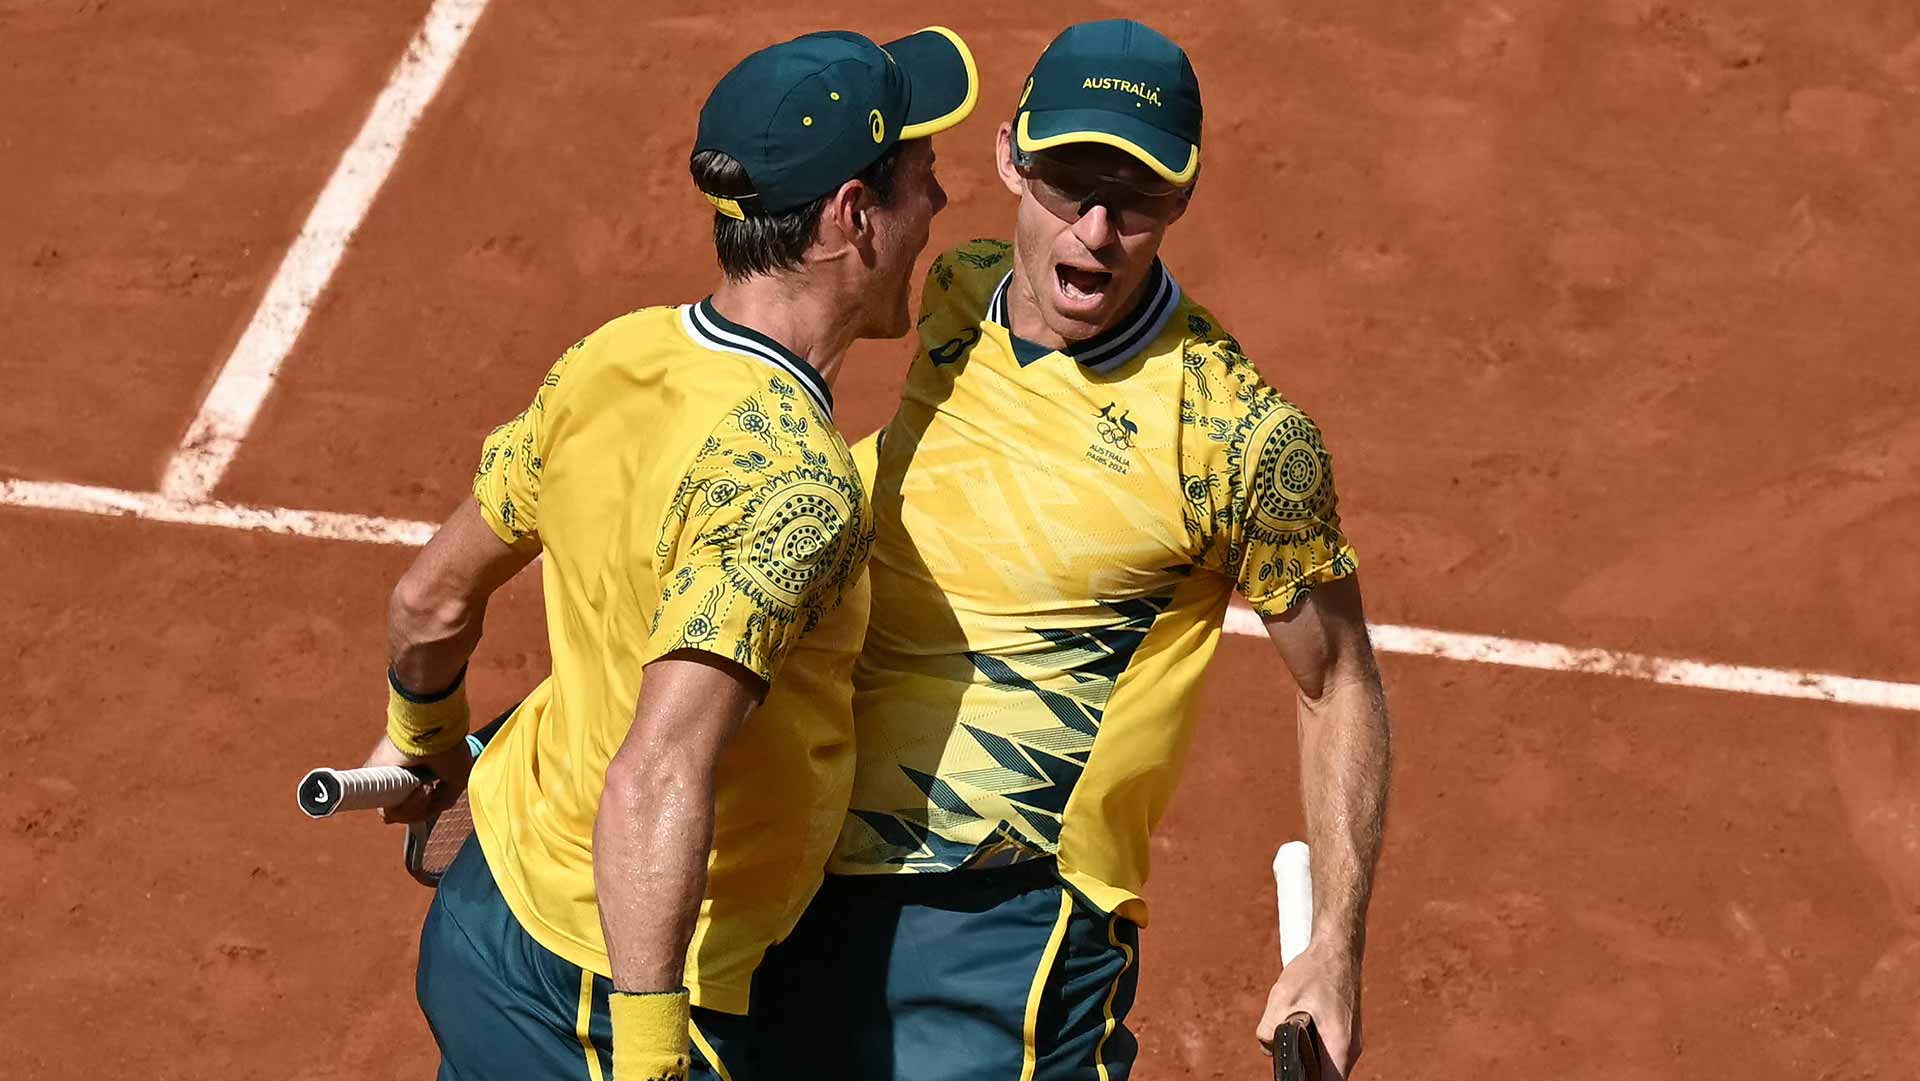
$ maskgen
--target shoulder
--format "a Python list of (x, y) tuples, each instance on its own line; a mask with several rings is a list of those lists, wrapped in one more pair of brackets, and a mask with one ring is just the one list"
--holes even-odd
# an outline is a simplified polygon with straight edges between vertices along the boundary
[(763, 529), (781, 530), (780, 522), (806, 519), (829, 536), (845, 529), (864, 529), (868, 515), (866, 491), (852, 454), (840, 433), (789, 376), (765, 370), (753, 386), (718, 403), (718, 415), (697, 456), (695, 471), (727, 480), (725, 487), (743, 494), (749, 501), (740, 508)]
[(820, 583), (850, 578), (864, 562), (874, 536), (867, 494), (852, 454), (834, 427), (814, 412), (806, 398), (777, 374), (769, 376), (760, 390), (743, 396), (725, 414), (701, 446), (678, 496), (689, 512), (698, 510), (706, 519), (700, 542), (724, 553), (721, 561), (735, 590), (753, 596), (758, 604), (787, 608), (802, 606)]
[(1284, 417), (1311, 427), (1312, 423), (1304, 411), (1268, 384), (1232, 334), (1206, 309), (1188, 301), (1173, 316), (1182, 336), (1179, 346), (1183, 371), (1182, 423), (1202, 429), (1212, 443), (1230, 444), (1244, 439), (1248, 432)]
[(914, 372), (926, 370), (925, 359), (933, 360), (932, 370), (946, 369), (949, 377), (954, 370), (946, 367), (967, 353), (980, 338), (993, 294), (1012, 267), (1012, 247), (1002, 240), (982, 239), (958, 246), (936, 257), (928, 272), (921, 294), (915, 335), (921, 356), (916, 358)]
[[(540, 393), (544, 397), (556, 388), (565, 387), (569, 396), (578, 387), (608, 378), (625, 378), (617, 373), (652, 362), (664, 353), (682, 348), (687, 340), (679, 328), (680, 306), (664, 306), (639, 309), (610, 319), (566, 348), (544, 379)], [(591, 391), (580, 397), (578, 404), (603, 404), (625, 397)]]
[(1189, 334), (1182, 346), (1183, 380), (1181, 419), (1192, 438), (1186, 440), (1188, 472), (1200, 475), (1224, 475), (1255, 518), (1279, 522), (1314, 519), (1329, 513), (1334, 501), (1331, 463), (1320, 428), (1306, 410), (1269, 385), (1232, 335), (1199, 305), (1188, 305), (1175, 317), (1184, 320)]
[(943, 252), (933, 261), (927, 276), (923, 304), (938, 294), (951, 295), (962, 302), (969, 300), (976, 301), (983, 310), (985, 302), (1012, 266), (1012, 245), (999, 239), (984, 238), (974, 240)]
[(1186, 297), (1171, 320), (1174, 325), (1168, 329), (1180, 335), (1180, 350), (1183, 369), (1183, 421), (1187, 414), (1223, 416), (1233, 414), (1251, 402), (1265, 386), (1258, 371), (1244, 353), (1237, 339), (1205, 308)]
[(677, 346), (685, 337), (681, 329), (683, 305), (665, 305), (640, 308), (611, 318), (574, 344), (568, 353), (618, 354), (638, 349), (657, 348), (663, 345)]

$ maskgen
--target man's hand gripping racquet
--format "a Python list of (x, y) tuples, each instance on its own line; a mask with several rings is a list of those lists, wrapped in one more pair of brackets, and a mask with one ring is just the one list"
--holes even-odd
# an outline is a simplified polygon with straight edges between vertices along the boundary
[[(406, 802), (436, 780), (433, 773), (424, 766), (374, 766), (349, 769), (318, 768), (310, 771), (300, 780), (296, 798), (301, 811), (313, 818), (326, 818), (343, 811), (392, 809)], [(405, 868), (414, 879), (433, 888), (472, 832), (472, 822), (465, 792), (442, 811), (408, 823), (403, 852)], [(502, 717), (466, 737), (466, 748), (476, 759), (506, 718)]]

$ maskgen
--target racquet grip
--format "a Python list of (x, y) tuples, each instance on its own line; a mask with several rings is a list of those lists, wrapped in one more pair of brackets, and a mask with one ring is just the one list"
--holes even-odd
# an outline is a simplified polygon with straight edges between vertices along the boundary
[(1305, 842), (1291, 841), (1281, 846), (1276, 854), (1273, 865), (1277, 894), (1282, 966), (1289, 964), (1307, 947), (1311, 933), (1313, 905), (1309, 846)]
[(432, 777), (429, 772), (419, 767), (377, 766), (341, 770), (326, 768), (312, 770), (300, 782), (297, 792), (298, 806), (311, 818), (325, 818), (341, 811), (375, 809), (396, 806)]

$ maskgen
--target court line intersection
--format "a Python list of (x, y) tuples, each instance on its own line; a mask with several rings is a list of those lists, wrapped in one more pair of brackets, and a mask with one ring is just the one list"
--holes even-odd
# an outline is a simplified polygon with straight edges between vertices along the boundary
[[(0, 505), (250, 531), (324, 540), (409, 546), (425, 545), (435, 529), (434, 523), (356, 514), (227, 503), (211, 499), (273, 388), (281, 365), (289, 355), (413, 130), (443, 84), (490, 0), (435, 0), (353, 140), (341, 158), (163, 474), (158, 492), (140, 492), (60, 482), (0, 478)], [(1728, 664), (1375, 622), (1370, 627), (1376, 651), (1499, 666), (1611, 676), (1670, 686), (1920, 712), (1920, 685), (1824, 673)], [(1225, 633), (1257, 637), (1267, 633), (1257, 614), (1236, 603), (1226, 614)]]

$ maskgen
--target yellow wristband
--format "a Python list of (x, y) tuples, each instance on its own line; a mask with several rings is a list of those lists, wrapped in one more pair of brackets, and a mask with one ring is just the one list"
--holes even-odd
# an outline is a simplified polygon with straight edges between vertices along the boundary
[(402, 688), (391, 669), (388, 674), (389, 699), (387, 713), (387, 733), (396, 748), (409, 757), (419, 758), (441, 753), (460, 745), (469, 729), (469, 709), (464, 686), (464, 666), (452, 686), (436, 695), (428, 696), (415, 695)]
[(613, 1039), (613, 1081), (686, 1081), (689, 1069), (689, 1035), (690, 1001), (688, 991), (631, 994), (615, 991), (608, 996)]

